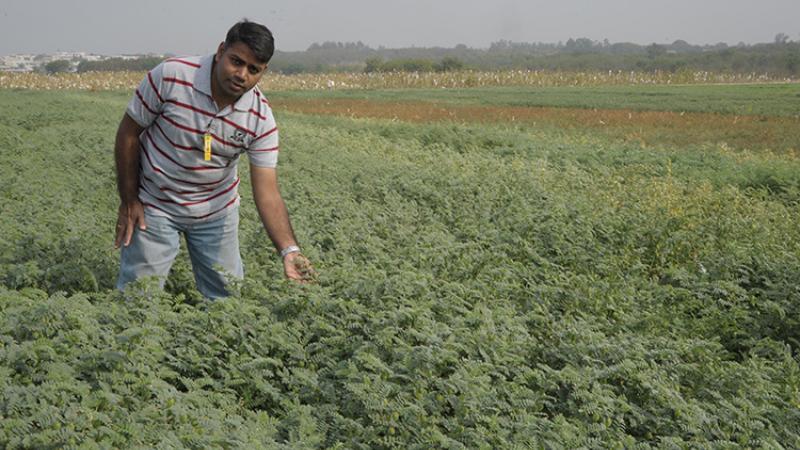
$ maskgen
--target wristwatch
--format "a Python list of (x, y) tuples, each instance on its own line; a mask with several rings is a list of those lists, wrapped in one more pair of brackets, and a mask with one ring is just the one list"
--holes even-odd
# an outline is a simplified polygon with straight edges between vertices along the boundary
[(288, 254), (293, 253), (299, 252), (301, 251), (299, 247), (295, 245), (290, 245), (280, 251), (280, 255), (282, 259), (286, 257)]

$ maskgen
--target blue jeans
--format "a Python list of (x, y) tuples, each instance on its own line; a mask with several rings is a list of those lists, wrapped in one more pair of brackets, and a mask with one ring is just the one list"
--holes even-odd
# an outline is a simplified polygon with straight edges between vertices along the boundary
[(206, 222), (188, 224), (177, 222), (167, 217), (145, 213), (146, 230), (135, 229), (129, 247), (122, 246), (120, 269), (116, 287), (121, 290), (129, 283), (137, 279), (148, 276), (157, 276), (162, 289), (179, 249), (180, 243), (180, 234), (184, 234), (186, 240), (197, 288), (206, 298), (213, 299), (230, 295), (226, 287), (228, 277), (243, 279), (243, 266), (239, 250), (238, 231), (239, 214), (237, 207), (223, 217)]

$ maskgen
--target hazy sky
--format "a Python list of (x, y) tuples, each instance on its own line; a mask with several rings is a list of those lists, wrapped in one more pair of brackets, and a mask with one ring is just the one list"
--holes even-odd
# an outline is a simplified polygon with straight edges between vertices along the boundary
[(771, 42), (778, 32), (786, 33), (793, 40), (800, 40), (800, 0), (566, 0), (500, 0), (486, 1), (430, 0), (328, 0), (246, 0), (242, 1), (174, 0), (0, 0), (0, 55), (19, 53), (50, 53), (58, 51), (86, 51), (104, 54), (145, 53), (199, 54), (213, 51), (231, 24), (244, 17), (263, 23), (273, 30), (279, 51), (305, 50), (312, 42), (333, 41), (361, 41), (373, 47), (452, 46), (461, 43), (471, 47), (487, 48), (490, 43), (501, 39), (530, 42), (555, 42), (581, 37), (599, 41), (649, 43), (669, 43), (680, 38), (694, 44)]

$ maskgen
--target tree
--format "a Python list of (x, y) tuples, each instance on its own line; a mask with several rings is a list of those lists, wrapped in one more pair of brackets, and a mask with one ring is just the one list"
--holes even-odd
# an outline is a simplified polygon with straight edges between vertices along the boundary
[(290, 75), (293, 74), (303, 73), (308, 71), (305, 66), (299, 63), (289, 63), (286, 67), (279, 70), (282, 74)]
[(666, 49), (664, 46), (653, 43), (646, 48), (647, 54), (649, 58), (654, 59), (665, 54), (666, 54)]
[(797, 74), (800, 69), (800, 50), (795, 49), (795, 51), (791, 51), (786, 54), (785, 61), (785, 65), (788, 73), (793, 74)]
[(381, 71), (386, 72), (429, 72), (433, 71), (434, 65), (432, 61), (426, 59), (410, 58), (405, 58), (401, 59), (397, 59), (388, 61), (381, 66)]
[(789, 42), (789, 36), (786, 34), (781, 32), (781, 33), (776, 34), (775, 38), (774, 39), (775, 44), (781, 45), (786, 44)]
[(65, 60), (55, 60), (57, 61), (52, 61), (44, 65), (45, 72), (49, 74), (53, 74), (62, 72), (66, 72), (70, 70), (72, 65), (69, 61)]
[(693, 47), (689, 43), (684, 40), (679, 40), (674, 41), (670, 46), (670, 49), (677, 52), (684, 53), (692, 51)]
[(489, 51), (500, 51), (507, 50), (511, 48), (511, 42), (507, 40), (501, 40), (499, 41), (493, 42), (490, 44)]
[(592, 50), (594, 46), (594, 42), (590, 39), (586, 38), (580, 38), (576, 39), (570, 38), (566, 44), (566, 50), (573, 52), (587, 52)]
[(364, 71), (366, 73), (381, 72), (383, 68), (383, 59), (379, 57), (370, 57), (365, 60), (366, 65)]
[(438, 71), (447, 72), (460, 70), (464, 68), (464, 63), (459, 59), (455, 57), (444, 57), (441, 61), (436, 67)]
[(594, 46), (594, 42), (590, 39), (586, 38), (579, 38), (575, 40), (575, 46), (576, 50), (581, 51), (588, 51), (592, 50)]

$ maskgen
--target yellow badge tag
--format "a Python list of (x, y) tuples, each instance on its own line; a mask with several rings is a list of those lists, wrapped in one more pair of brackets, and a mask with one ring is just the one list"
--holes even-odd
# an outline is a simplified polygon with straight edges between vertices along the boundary
[(212, 137), (210, 133), (206, 133), (204, 136), (204, 160), (206, 161), (210, 161), (211, 159), (211, 149)]

